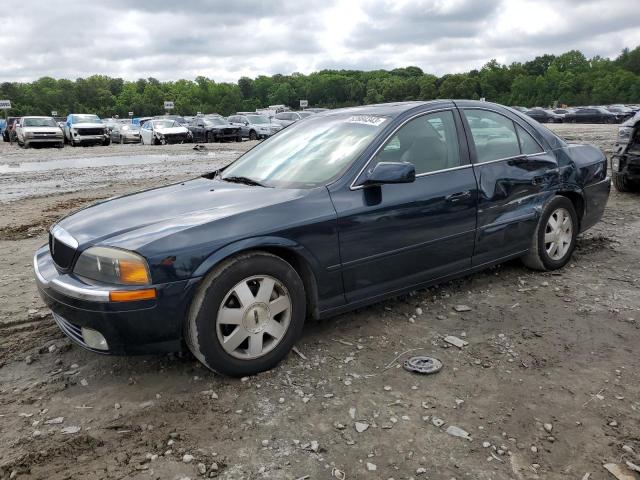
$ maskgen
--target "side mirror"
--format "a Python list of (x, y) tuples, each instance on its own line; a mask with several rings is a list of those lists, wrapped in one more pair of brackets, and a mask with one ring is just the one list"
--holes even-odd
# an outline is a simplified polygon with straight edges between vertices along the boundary
[(245, 126), (248, 126), (249, 124), (248, 120), (247, 122), (246, 120), (244, 123)]
[(385, 184), (411, 183), (415, 181), (415, 167), (413, 164), (406, 162), (380, 162), (372, 169), (367, 171), (365, 180), (363, 184), (365, 186), (371, 186)]

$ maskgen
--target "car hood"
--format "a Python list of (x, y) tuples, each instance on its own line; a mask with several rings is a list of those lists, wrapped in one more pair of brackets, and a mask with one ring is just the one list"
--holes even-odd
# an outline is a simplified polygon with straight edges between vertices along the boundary
[(187, 133), (188, 129), (184, 127), (178, 126), (180, 127), (171, 127), (155, 128), (154, 131), (158, 133), (160, 133), (164, 135), (172, 134), (176, 134)]
[(137, 251), (146, 245), (168, 236), (224, 218), (294, 200), (306, 194), (307, 190), (283, 189), (250, 186), (209, 179), (202, 177), (188, 181), (103, 201), (81, 210), (61, 220), (57, 223), (77, 240), (81, 250), (89, 246), (99, 244), (119, 247)]
[(102, 123), (73, 123), (70, 128), (105, 128), (106, 130), (106, 125)]
[(35, 133), (40, 132), (50, 132), (54, 131), (57, 133), (62, 133), (60, 128), (57, 126), (30, 126), (26, 127), (24, 126), (20, 128), (22, 128), (23, 132), (31, 132)]

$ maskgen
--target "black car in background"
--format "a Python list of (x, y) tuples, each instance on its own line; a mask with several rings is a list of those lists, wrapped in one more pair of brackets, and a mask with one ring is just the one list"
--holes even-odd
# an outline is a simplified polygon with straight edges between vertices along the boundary
[(536, 107), (523, 112), (527, 115), (540, 123), (560, 123), (564, 120), (562, 116), (550, 110), (549, 110)]
[(240, 126), (231, 125), (224, 117), (213, 115), (205, 117), (194, 117), (189, 121), (188, 126), (193, 135), (194, 141), (199, 142), (207, 142), (205, 143), (228, 141), (242, 141)]
[(612, 177), (614, 185), (618, 191), (622, 192), (635, 191), (640, 191), (640, 112), (633, 117), (621, 124), (618, 131), (618, 135), (611, 162)]
[(614, 113), (609, 111), (603, 107), (580, 107), (571, 112), (566, 114), (564, 120), (565, 123), (618, 123), (621, 119)]

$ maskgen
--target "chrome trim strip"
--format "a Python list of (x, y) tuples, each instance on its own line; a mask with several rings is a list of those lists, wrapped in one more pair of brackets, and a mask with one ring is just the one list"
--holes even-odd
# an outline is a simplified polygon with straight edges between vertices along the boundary
[(79, 245), (78, 241), (63, 228), (56, 224), (51, 228), (50, 232), (57, 240), (74, 249), (77, 249)]
[(489, 164), (504, 161), (511, 160), (520, 158), (524, 159), (538, 156), (543, 155), (549, 153), (544, 151), (538, 153), (529, 155), (523, 154), (507, 157), (505, 157), (493, 160), (482, 162), (475, 163), (474, 166), (479, 167)]
[[(443, 108), (419, 112), (408, 118), (404, 122), (398, 126), (389, 134), (387, 136), (377, 149), (374, 151), (360, 171), (357, 174), (349, 186), (350, 190), (358, 190), (366, 187), (363, 185), (354, 186), (357, 180), (359, 179), (363, 172), (368, 166), (378, 153), (386, 144), (391, 137), (402, 127), (412, 120), (418, 117), (444, 111), (449, 111), (454, 112), (456, 108), (454, 107), (447, 107)], [(438, 170), (440, 171), (428, 172), (426, 173), (436, 173), (445, 170)], [(425, 174), (420, 174), (415, 176), (418, 177)], [(451, 167), (455, 169), (460, 167)]]

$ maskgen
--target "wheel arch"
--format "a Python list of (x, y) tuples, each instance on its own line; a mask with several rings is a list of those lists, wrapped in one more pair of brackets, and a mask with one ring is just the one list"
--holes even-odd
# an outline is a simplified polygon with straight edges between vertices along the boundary
[(208, 257), (196, 270), (192, 276), (197, 277), (204, 277), (221, 262), (233, 256), (251, 251), (263, 251), (279, 257), (291, 265), (302, 279), (306, 299), (308, 316), (315, 319), (319, 318), (317, 278), (316, 270), (320, 267), (314, 257), (301, 245), (289, 239), (278, 237), (262, 237), (242, 240), (226, 246), (218, 250)]
[(584, 198), (583, 193), (578, 187), (574, 187), (557, 191), (557, 195), (566, 197), (571, 201), (578, 217), (578, 230), (580, 230), (580, 226), (584, 217), (586, 204)]

